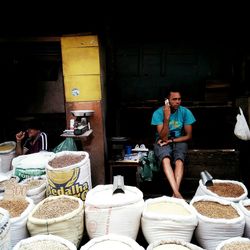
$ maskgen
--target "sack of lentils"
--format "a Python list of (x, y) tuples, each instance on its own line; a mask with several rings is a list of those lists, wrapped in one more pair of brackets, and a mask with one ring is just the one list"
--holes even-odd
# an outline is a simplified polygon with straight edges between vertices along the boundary
[(11, 249), (10, 240), (10, 220), (8, 211), (2, 208), (0, 208), (0, 249), (5, 250), (9, 250)]
[(28, 237), (29, 235), (26, 225), (28, 216), (34, 207), (33, 201), (29, 198), (27, 196), (25, 200), (5, 200), (2, 198), (0, 198), (0, 207), (8, 211), (10, 216), (10, 230), (11, 244), (11, 248), (18, 242), (23, 239)]
[(143, 234), (145, 238), (149, 244), (155, 242), (153, 241), (162, 240), (167, 237), (170, 238), (182, 240), (189, 242), (191, 241), (193, 233), (198, 223), (196, 212), (193, 207), (192, 207), (187, 203), (184, 200), (171, 197), (163, 196), (164, 197), (155, 198), (146, 200), (143, 211), (141, 221), (141, 225)]
[(195, 245), (188, 242), (182, 241), (183, 240), (171, 239), (166, 239), (168, 240), (164, 240), (156, 241), (150, 244), (147, 248), (147, 250), (201, 250), (204, 248), (201, 248)]
[(195, 231), (195, 235), (196, 239), (200, 246), (206, 249), (214, 250), (219, 243), (230, 238), (235, 237), (240, 237), (244, 234), (245, 220), (244, 215), (239, 208), (234, 202), (227, 201), (223, 199), (218, 198), (209, 196), (200, 196), (192, 199), (190, 203), (196, 210), (199, 222), (197, 227)]
[(44, 235), (51, 234), (59, 236), (65, 238), (73, 243), (78, 246), (80, 243), (83, 235), (84, 215), (83, 201), (77, 197), (62, 195), (60, 196), (54, 196), (48, 197), (36, 205), (28, 217), (27, 226), (31, 236), (39, 235), (40, 234)]
[(91, 176), (90, 161), (88, 152), (82, 151), (75, 152), (73, 151), (63, 151), (56, 154), (50, 158), (46, 167), (46, 174), (48, 182), (47, 191), (48, 196), (66, 195), (75, 196), (85, 201), (86, 195), (88, 191), (92, 188)]
[(248, 191), (244, 184), (240, 182), (231, 180), (217, 180), (215, 179), (212, 186), (204, 186), (202, 180), (199, 181), (199, 185), (197, 189), (194, 197), (205, 195), (209, 195), (214, 197), (218, 197), (226, 200), (234, 202), (238, 202), (247, 198), (248, 192)]
[(216, 247), (216, 250), (249, 250), (250, 248), (250, 240), (247, 238), (239, 237), (236, 237), (229, 239), (222, 242)]
[(250, 238), (250, 199), (245, 199), (247, 200), (243, 200), (239, 202), (239, 207), (243, 213), (245, 217), (246, 224), (245, 225), (244, 236)]
[(39, 235), (31, 237), (24, 239), (19, 242), (14, 246), (13, 250), (62, 250), (75, 250), (77, 249), (75, 245), (71, 242), (61, 237), (53, 235)]

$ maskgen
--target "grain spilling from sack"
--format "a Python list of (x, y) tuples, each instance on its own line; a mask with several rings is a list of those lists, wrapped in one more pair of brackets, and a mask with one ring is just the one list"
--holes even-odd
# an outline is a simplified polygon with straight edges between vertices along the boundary
[(39, 240), (41, 241), (27, 243), (23, 244), (19, 249), (20, 250), (35, 250), (33, 249), (40, 250), (45, 250), (43, 249), (50, 250), (69, 250), (69, 248), (63, 244), (62, 244), (58, 242), (46, 240)]
[(230, 205), (224, 205), (217, 202), (211, 201), (196, 201), (198, 202), (194, 202), (193, 205), (200, 214), (210, 218), (219, 219), (231, 219), (238, 218), (239, 216), (239, 215), (235, 209)]
[(44, 179), (42, 179), (38, 180), (40, 179), (35, 180), (31, 179), (29, 180), (24, 184), (27, 184), (28, 186), (28, 190), (31, 190), (35, 188), (39, 187), (44, 183), (47, 181)]
[(11, 218), (16, 217), (18, 217), (25, 211), (29, 204), (26, 200), (0, 200), (0, 207), (6, 209), (9, 213)]
[(211, 186), (207, 187), (210, 191), (220, 196), (225, 197), (235, 197), (233, 198), (239, 197), (244, 194), (244, 189), (239, 185), (232, 183), (215, 183)]
[(165, 245), (160, 245), (156, 247), (153, 248), (153, 250), (189, 250), (191, 249), (184, 246), (176, 244), (163, 244)]
[(158, 203), (154, 203), (148, 204), (147, 209), (148, 212), (154, 212), (164, 214), (174, 215), (189, 216), (191, 215), (189, 211), (183, 206), (174, 202), (160, 202)]
[(223, 250), (250, 250), (250, 243), (248, 242), (235, 242), (231, 243), (225, 245), (220, 249)]
[(49, 200), (45, 201), (36, 211), (33, 215), (33, 217), (40, 219), (48, 219), (55, 218), (66, 215), (67, 214), (73, 211), (79, 207), (79, 205), (78, 201), (73, 200), (69, 199), (61, 198), (63, 199)]
[(73, 155), (64, 155), (57, 157), (56, 156), (53, 160), (49, 161), (49, 165), (54, 168), (61, 168), (76, 164), (77, 163), (81, 162), (85, 157), (85, 155), (75, 155), (71, 154)]

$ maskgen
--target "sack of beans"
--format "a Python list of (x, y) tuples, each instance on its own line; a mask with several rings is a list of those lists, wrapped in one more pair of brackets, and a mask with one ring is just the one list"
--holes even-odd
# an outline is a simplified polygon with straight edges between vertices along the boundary
[(38, 235), (36, 236), (30, 237), (26, 239), (24, 239), (19, 242), (14, 246), (13, 250), (62, 250), (77, 250), (76, 246), (71, 242), (61, 237), (53, 235)]
[(47, 180), (46, 179), (46, 175), (44, 175), (42, 176), (33, 177), (23, 180), (20, 184), (28, 185), (27, 196), (27, 197), (31, 198), (36, 206), (39, 202), (46, 198), (46, 184)]
[(156, 241), (150, 244), (147, 248), (147, 250), (201, 250), (204, 248), (201, 248), (195, 245), (188, 242), (187, 242), (180, 240), (172, 239), (168, 239), (166, 240), (162, 240)]
[(250, 238), (250, 199), (245, 199), (247, 200), (243, 200), (239, 202), (239, 207), (243, 213), (245, 217), (245, 221), (246, 223), (245, 225), (244, 236)]
[(83, 236), (84, 214), (83, 201), (77, 197), (62, 195), (60, 196), (54, 196), (48, 197), (36, 205), (28, 217), (27, 226), (31, 236), (39, 235), (40, 234), (44, 235), (51, 234), (59, 236), (64, 238), (72, 242), (78, 246)]
[(250, 240), (247, 238), (239, 237), (235, 237), (221, 242), (216, 248), (216, 250), (249, 250), (250, 248)]
[(182, 240), (187, 242), (191, 241), (193, 233), (197, 225), (198, 221), (194, 208), (184, 201), (185, 200), (164, 196), (160, 197), (146, 200), (143, 211), (141, 221), (141, 225), (143, 234), (145, 238), (149, 244), (155, 241), (162, 240), (166, 238), (170, 238)]
[(55, 196), (60, 195), (66, 195), (75, 196), (85, 201), (86, 195), (88, 191), (92, 188), (91, 176), (90, 161), (88, 152), (82, 151), (75, 152), (73, 151), (63, 151), (58, 153), (57, 153), (49, 159), (46, 169), (46, 174), (48, 182), (47, 190), (47, 194)]
[(213, 185), (209, 186), (205, 186), (202, 181), (200, 179), (199, 184), (194, 197), (205, 195), (210, 195), (210, 196), (222, 198), (226, 200), (234, 202), (238, 202), (247, 198), (248, 192), (248, 191), (244, 184), (240, 182), (231, 180), (213, 180)]
[(199, 221), (198, 225), (195, 231), (195, 235), (196, 239), (200, 246), (206, 249), (214, 250), (219, 243), (227, 239), (234, 237), (240, 237), (244, 234), (245, 220), (244, 215), (239, 208), (238, 205), (233, 202), (227, 201), (223, 199), (210, 196), (199, 196), (191, 199), (190, 205), (194, 207), (196, 211)]
[(3, 250), (9, 250), (11, 249), (10, 236), (10, 220), (8, 211), (0, 207), (0, 249)]
[(98, 185), (87, 193), (85, 204), (85, 210), (86, 228), (88, 234), (91, 239), (95, 237), (106, 235), (112, 233), (118, 234), (130, 237), (136, 239), (139, 229), (141, 216), (144, 204), (143, 195), (139, 189), (135, 187), (125, 185), (124, 188), (125, 193), (117, 193), (113, 194), (113, 185)]
[(45, 168), (49, 159), (55, 154), (52, 152), (41, 151), (41, 152), (25, 155), (21, 155), (17, 157), (14, 158), (12, 162), (13, 170), (13, 175), (19, 177), (20, 181), (25, 180), (23, 179), (29, 178), (34, 176), (38, 176), (45, 175)]
[(115, 234), (110, 234), (108, 235), (102, 236), (92, 239), (87, 243), (80, 248), (80, 250), (128, 250), (144, 250), (144, 248), (140, 246), (137, 242), (129, 237)]
[(16, 141), (7, 141), (7, 142), (1, 143), (0, 146), (0, 172), (5, 173), (11, 170), (12, 165), (11, 164), (12, 160), (15, 156)]
[(34, 207), (33, 201), (29, 198), (27, 196), (25, 200), (19, 200), (15, 199), (11, 200), (6, 200), (2, 198), (0, 198), (0, 207), (8, 211), (10, 216), (10, 227), (11, 247), (12, 247), (18, 242), (23, 239), (28, 237), (29, 235), (26, 225), (28, 216)]

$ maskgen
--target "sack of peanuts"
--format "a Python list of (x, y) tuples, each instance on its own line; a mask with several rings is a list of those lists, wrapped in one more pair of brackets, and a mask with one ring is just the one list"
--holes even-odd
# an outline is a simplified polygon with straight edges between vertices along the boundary
[(8, 211), (0, 207), (0, 249), (5, 250), (9, 250), (11, 249), (10, 238), (10, 220)]
[(117, 193), (113, 195), (113, 185), (98, 185), (87, 193), (85, 204), (85, 209), (86, 227), (88, 235), (91, 239), (100, 236), (106, 235), (112, 233), (118, 234), (130, 237), (136, 240), (139, 229), (141, 216), (144, 204), (143, 195), (141, 191), (138, 188), (130, 186), (124, 186), (124, 193)]
[(245, 220), (244, 215), (239, 208), (234, 202), (227, 201), (223, 199), (210, 196), (200, 196), (192, 199), (190, 205), (194, 207), (196, 211), (198, 218), (199, 222), (197, 227), (195, 231), (195, 235), (196, 239), (200, 246), (206, 249), (214, 250), (219, 243), (230, 238), (235, 237), (240, 237), (244, 234)]
[(48, 196), (66, 195), (75, 196), (85, 201), (86, 195), (88, 191), (92, 188), (91, 176), (90, 161), (88, 152), (82, 151), (75, 152), (73, 151), (63, 151), (56, 154), (50, 158), (46, 167), (46, 174), (48, 182), (47, 191)]
[(139, 245), (135, 240), (130, 238), (130, 237), (114, 234), (107, 234), (109, 235), (100, 236), (92, 239), (87, 243), (80, 248), (80, 250), (99, 250), (97, 249), (104, 250), (109, 250), (113, 249), (120, 250), (144, 250), (144, 248)]
[(141, 225), (143, 234), (148, 243), (150, 244), (156, 241), (165, 239), (167, 237), (184, 241), (189, 242), (191, 241), (193, 233), (198, 223), (198, 220), (194, 208), (184, 201), (185, 200), (164, 196), (160, 197), (146, 200), (143, 211), (141, 221)]
[(250, 199), (245, 199), (247, 200), (243, 200), (239, 202), (239, 207), (243, 213), (245, 217), (245, 221), (246, 223), (245, 225), (244, 236), (250, 238)]
[(79, 246), (83, 235), (84, 215), (83, 201), (77, 197), (62, 195), (60, 196), (54, 196), (48, 197), (36, 205), (35, 207), (29, 215), (27, 223), (27, 227), (29, 231), (31, 236), (39, 235), (40, 234), (44, 235), (51, 234), (59, 236), (64, 238)]
[(13, 250), (62, 250), (77, 250), (76, 246), (71, 242), (61, 237), (53, 235), (38, 235), (36, 236), (30, 237), (26, 239), (24, 239), (19, 242), (14, 246)]
[(194, 197), (205, 195), (207, 195), (224, 199), (230, 201), (234, 202), (238, 202), (247, 198), (248, 192), (248, 191), (244, 184), (240, 182), (231, 180), (219, 180), (215, 179), (214, 181), (213, 179), (213, 185), (209, 186), (205, 186), (202, 181), (202, 180), (199, 181), (199, 185), (197, 189)]
[(45, 175), (45, 168), (49, 159), (55, 154), (52, 152), (41, 151), (41, 152), (25, 155), (21, 155), (17, 157), (15, 157), (12, 161), (13, 171), (13, 175), (19, 177), (20, 181), (25, 180), (23, 179), (29, 178), (34, 176), (38, 176)]
[(11, 200), (7, 199), (7, 200), (2, 197), (1, 199), (0, 197), (0, 207), (3, 208), (9, 212), (10, 216), (10, 230), (11, 244), (11, 248), (18, 242), (23, 239), (27, 238), (29, 235), (26, 225), (28, 216), (34, 207), (33, 201), (29, 198), (27, 197), (24, 199), (18, 200), (20, 199), (13, 199)]
[(250, 239), (241, 237), (234, 237), (227, 240), (221, 242), (216, 248), (216, 250), (245, 250), (250, 249)]
[(195, 245), (188, 242), (182, 241), (183, 240), (171, 239), (165, 239), (167, 240), (162, 240), (156, 241), (150, 244), (147, 248), (147, 250), (184, 250), (201, 250), (204, 248), (201, 248)]
[(27, 185), (28, 190), (27, 191), (27, 197), (31, 198), (36, 206), (39, 202), (46, 198), (46, 186), (47, 182), (46, 175), (44, 175), (42, 176), (31, 177), (29, 178), (24, 180), (19, 184)]

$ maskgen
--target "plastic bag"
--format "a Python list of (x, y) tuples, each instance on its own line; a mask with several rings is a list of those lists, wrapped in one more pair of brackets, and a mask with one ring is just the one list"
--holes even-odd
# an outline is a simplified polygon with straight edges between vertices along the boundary
[(239, 139), (244, 140), (250, 140), (250, 131), (247, 122), (243, 113), (242, 109), (239, 107), (240, 112), (241, 113), (236, 116), (237, 121), (235, 125), (234, 132), (234, 133)]
[(66, 138), (66, 139), (52, 150), (55, 154), (56, 153), (63, 151), (77, 151), (77, 147), (75, 143), (73, 138)]

